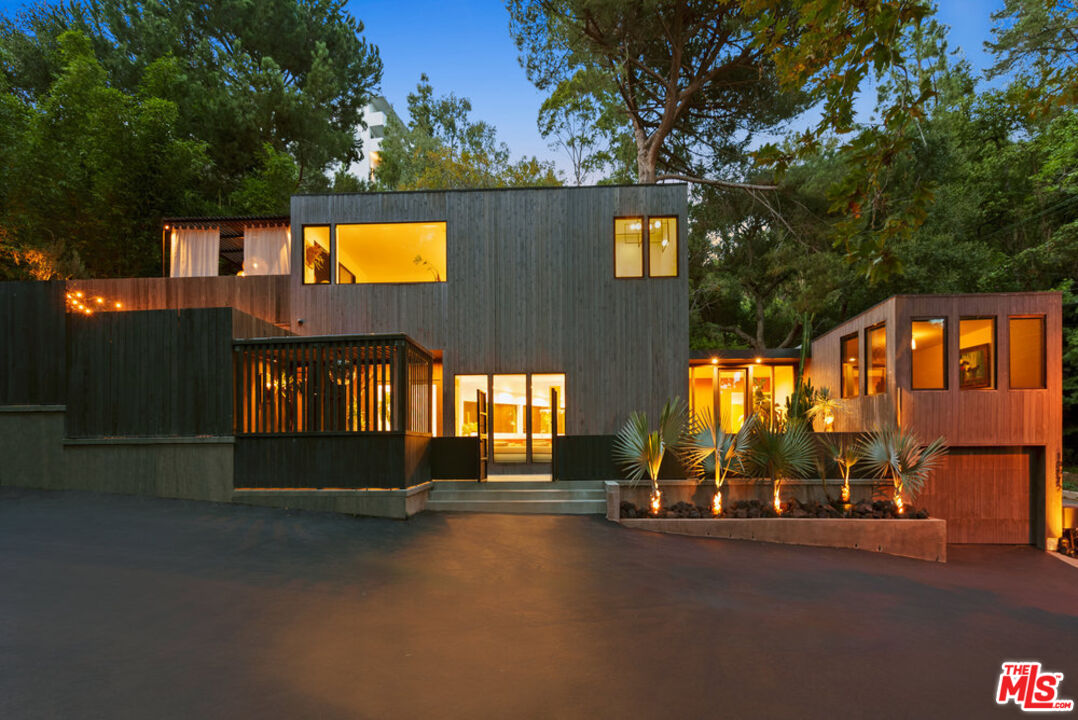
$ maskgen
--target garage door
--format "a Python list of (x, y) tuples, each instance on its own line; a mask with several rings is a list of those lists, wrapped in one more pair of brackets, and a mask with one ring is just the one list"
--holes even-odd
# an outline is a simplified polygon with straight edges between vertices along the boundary
[(913, 502), (916, 506), (926, 508), (931, 516), (947, 519), (948, 541), (954, 543), (984, 543), (1027, 544), (1031, 542), (1032, 509), (1031, 486), (1031, 470), (1034, 451), (1028, 448), (952, 448), (943, 465), (930, 479), (921, 495)]

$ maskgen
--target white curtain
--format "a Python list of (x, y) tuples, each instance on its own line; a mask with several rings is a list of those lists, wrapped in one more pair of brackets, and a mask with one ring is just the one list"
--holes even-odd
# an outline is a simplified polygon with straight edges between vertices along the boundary
[(279, 225), (267, 227), (246, 226), (244, 230), (244, 261), (243, 266), (244, 274), (248, 276), (259, 275), (290, 275), (290, 230), (288, 226)]
[(219, 268), (220, 240), (220, 228), (178, 228), (171, 230), (170, 277), (194, 277), (217, 276)]

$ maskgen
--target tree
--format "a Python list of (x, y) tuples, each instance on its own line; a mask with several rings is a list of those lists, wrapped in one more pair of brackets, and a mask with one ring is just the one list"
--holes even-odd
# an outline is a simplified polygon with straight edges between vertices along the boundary
[(409, 120), (407, 127), (391, 116), (380, 151), (380, 162), (375, 172), (376, 186), (388, 190), (439, 189), (553, 185), (561, 183), (554, 173), (553, 164), (528, 156), (513, 163), (508, 145), (498, 142), (495, 128), (484, 121), (473, 121), (469, 116), (472, 109), (470, 101), (452, 94), (436, 98), (428, 77), (423, 74), (415, 91), (407, 96)]
[(1021, 99), (1043, 110), (1072, 105), (1078, 100), (1078, 7), (1071, 0), (1005, 0), (1003, 9), (992, 14), (994, 41), (987, 41), (984, 45), (996, 55), (996, 62), (990, 72), (990, 76), (1014, 74), (1020, 77), (1025, 87)]
[(22, 105), (10, 116), (19, 123), (7, 129), (12, 144), (5, 147), (5, 182), (0, 203), (0, 225), (9, 254), (8, 274), (19, 275), (17, 258), (35, 258), (33, 275), (41, 279), (75, 272), (82, 262), (101, 275), (140, 275), (160, 266), (160, 217), (166, 210), (180, 213), (201, 207), (195, 193), (210, 165), (204, 143), (177, 137), (178, 108), (168, 100), (145, 94), (128, 95), (108, 85), (105, 70), (93, 55), (88, 38), (76, 32), (66, 32), (57, 39), (62, 69), (35, 105)]
[(214, 170), (206, 179), (205, 196), (220, 203), (234, 191), (250, 171), (258, 172), (265, 144), (290, 155), (298, 165), (297, 185), (321, 184), (328, 168), (353, 162), (361, 151), (355, 131), (370, 93), (380, 80), (382, 66), (377, 49), (362, 38), (363, 25), (334, 0), (267, 0), (254, 3), (243, 0), (161, 0), (143, 3), (127, 0), (92, 0), (50, 6), (40, 5), (0, 25), (0, 59), (11, 90), (32, 104), (45, 93), (62, 69), (57, 40), (65, 30), (77, 30), (88, 38), (110, 86), (127, 94), (145, 92), (174, 103), (177, 109), (176, 130), (180, 136), (204, 142)]

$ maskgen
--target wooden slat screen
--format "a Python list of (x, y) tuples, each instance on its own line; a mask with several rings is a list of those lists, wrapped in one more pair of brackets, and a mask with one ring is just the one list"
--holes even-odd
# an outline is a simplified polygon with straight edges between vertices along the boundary
[(235, 435), (416, 432), (430, 434), (432, 357), (404, 335), (366, 335), (313, 338), (263, 338), (234, 341)]

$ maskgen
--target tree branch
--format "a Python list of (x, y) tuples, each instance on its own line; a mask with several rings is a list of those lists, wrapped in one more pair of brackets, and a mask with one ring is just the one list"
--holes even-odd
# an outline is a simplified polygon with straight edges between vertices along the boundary
[(697, 184), (705, 184), (734, 189), (768, 191), (773, 191), (778, 189), (778, 185), (767, 185), (744, 183), (706, 178), (702, 178), (676, 173), (665, 173), (656, 176), (656, 181), (667, 180), (680, 180), (686, 182)]

